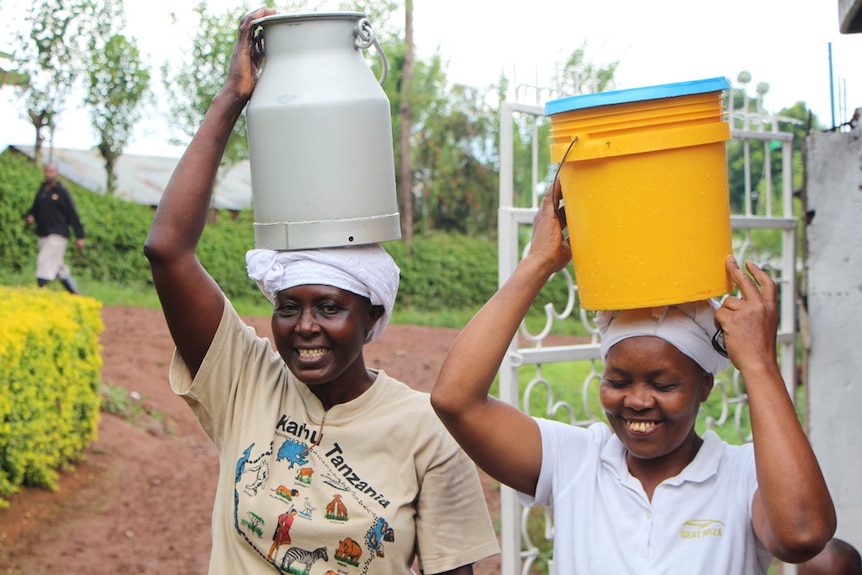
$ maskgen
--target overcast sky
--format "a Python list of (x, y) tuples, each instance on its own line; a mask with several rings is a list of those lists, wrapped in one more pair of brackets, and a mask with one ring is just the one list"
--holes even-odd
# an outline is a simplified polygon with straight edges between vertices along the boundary
[[(414, 0), (414, 23), (418, 53), (425, 58), (438, 50), (448, 62), (449, 81), (478, 86), (496, 83), (502, 71), (518, 84), (548, 85), (555, 65), (586, 41), (587, 60), (599, 65), (619, 61), (617, 88), (623, 89), (724, 76), (734, 83), (739, 72), (745, 70), (752, 74), (751, 93), (758, 82), (769, 83), (765, 104), (771, 112), (804, 100), (825, 125), (831, 124), (833, 96), (830, 92), (830, 42), (836, 123), (850, 118), (855, 108), (862, 107), (862, 34), (843, 35), (839, 33), (838, 0), (724, 0), (718, 3), (695, 0), (592, 0), (530, 0), (516, 10), (503, 7), (504, 3), (457, 0)], [(156, 71), (165, 59), (181, 56), (183, 33), (172, 25), (169, 16), (173, 10), (192, 28), (191, 9), (198, 0), (125, 0), (129, 30)], [(19, 118), (19, 104), (8, 87), (0, 92), (0, 145), (33, 143), (33, 127)], [(151, 118), (142, 123), (127, 153), (177, 156), (183, 148), (168, 146), (166, 121)], [(89, 148), (95, 143), (84, 108), (72, 106), (62, 116), (55, 142), (56, 147)], [(0, 0), (0, 50), (11, 51), (15, 28), (21, 25), (23, 0)], [(213, 11), (237, 5), (224, 0), (209, 0)], [(521, 90), (520, 100), (533, 104), (536, 97)], [(323, 8), (336, 9), (336, 3), (328, 3)]]

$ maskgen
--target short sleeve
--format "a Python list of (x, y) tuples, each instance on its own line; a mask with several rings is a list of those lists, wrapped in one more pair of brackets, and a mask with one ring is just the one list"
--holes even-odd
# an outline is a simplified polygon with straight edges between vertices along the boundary
[(192, 410), (206, 433), (220, 451), (223, 444), (225, 430), (230, 428), (231, 418), (244, 409), (246, 396), (255, 392), (242, 382), (256, 382), (259, 387), (264, 382), (276, 382), (273, 387), (283, 380), (285, 370), (283, 364), (274, 354), (268, 340), (257, 336), (254, 329), (243, 323), (229, 301), (225, 299), (224, 311), (217, 332), (194, 379), (180, 355), (175, 350), (170, 369), (170, 382), (173, 391), (185, 400)]
[(572, 485), (585, 466), (592, 466), (598, 460), (602, 447), (610, 436), (610, 432), (605, 424), (599, 423), (586, 428), (542, 418), (534, 418), (539, 427), (542, 443), (542, 460), (540, 473), (537, 483), (535, 496), (518, 492), (519, 499), (524, 506), (550, 505), (555, 493)]
[(475, 465), (440, 424), (439, 433), (444, 434), (440, 458), (426, 472), (423, 479), (417, 509), (416, 528), (420, 560), (424, 573), (431, 574), (444, 572), (463, 565), (471, 564), (500, 552), (499, 547)]

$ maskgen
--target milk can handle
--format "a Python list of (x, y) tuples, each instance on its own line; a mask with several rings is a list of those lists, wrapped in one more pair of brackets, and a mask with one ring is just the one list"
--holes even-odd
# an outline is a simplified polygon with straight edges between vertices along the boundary
[(252, 30), (251, 47), (253, 55), (263, 58), (265, 54), (264, 27), (262, 25), (258, 25)]
[[(381, 86), (384, 83), (388, 74), (388, 61), (383, 51), (376, 38), (370, 21), (366, 18), (362, 18), (356, 25), (354, 32), (355, 40), (354, 45), (356, 49), (366, 50), (373, 45), (376, 49), (381, 59), (382, 69), (381, 75), (378, 80)], [(263, 57), (265, 53), (264, 26), (258, 26), (254, 31), (252, 37), (252, 50), (255, 55)]]
[(388, 61), (383, 51), (376, 38), (370, 21), (366, 18), (362, 18), (356, 25), (354, 32), (355, 38), (355, 49), (366, 50), (373, 44), (381, 59), (382, 69), (380, 78), (378, 80), (382, 86), (388, 74)]

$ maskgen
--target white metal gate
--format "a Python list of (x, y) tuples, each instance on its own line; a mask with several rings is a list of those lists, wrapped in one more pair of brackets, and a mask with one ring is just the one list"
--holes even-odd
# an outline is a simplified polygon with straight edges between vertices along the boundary
[[(779, 359), (781, 370), (791, 396), (795, 398), (796, 382), (795, 358), (797, 303), (796, 277), (798, 269), (796, 243), (798, 222), (793, 210), (792, 148), (794, 134), (778, 131), (777, 119), (761, 113), (762, 93), (758, 96), (756, 113), (748, 112), (748, 95), (742, 90), (746, 104), (741, 110), (727, 109), (732, 138), (741, 142), (744, 153), (745, 192), (744, 211), (730, 216), (734, 235), (734, 251), (738, 260), (751, 259), (772, 274), (780, 289)], [(519, 337), (513, 338), (499, 373), (499, 392), (502, 399), (537, 417), (559, 417), (561, 413), (573, 425), (587, 425), (603, 418), (601, 411), (590, 406), (590, 391), (598, 388), (601, 372), (598, 334), (590, 314), (577, 306), (577, 287), (571, 277), (571, 265), (559, 274), (567, 283), (567, 301), (546, 303), (546, 326), (533, 334), (522, 324), (520, 339), (528, 344), (519, 346)], [(519, 239), (530, 227), (541, 196), (536, 193), (547, 170), (538, 165), (538, 148), (550, 144), (538, 142), (536, 125), (544, 116), (543, 106), (503, 102), (500, 113), (500, 175), (498, 228), (499, 286), (509, 278), (523, 255)], [(513, 490), (501, 485), (501, 523), (502, 575), (510, 575), (548, 572), (552, 562), (553, 521), (548, 510), (522, 508)], [(751, 440), (743, 430), (747, 417), (747, 402), (738, 373), (734, 370), (728, 381), (717, 380), (714, 392), (721, 396), (719, 413), (706, 417), (707, 428), (733, 427), (741, 442)], [(516, 118), (533, 122), (532, 177), (529, 205), (515, 206), (513, 127)], [(581, 321), (590, 335), (590, 342), (555, 346), (546, 344), (554, 321)], [(582, 381), (563, 382), (571, 393), (556, 397), (548, 367), (561, 362), (583, 362), (585, 375)], [(754, 146), (763, 146), (765, 160), (760, 185), (752, 180), (751, 151)], [(781, 185), (779, 191), (772, 188), (772, 160), (778, 153), (781, 164)], [(534, 393), (546, 399), (541, 413), (530, 407)], [(777, 253), (763, 249), (761, 245), (770, 236), (780, 247)], [(795, 573), (793, 566), (786, 566), (784, 573)], [(758, 203), (758, 195), (766, 196)]]

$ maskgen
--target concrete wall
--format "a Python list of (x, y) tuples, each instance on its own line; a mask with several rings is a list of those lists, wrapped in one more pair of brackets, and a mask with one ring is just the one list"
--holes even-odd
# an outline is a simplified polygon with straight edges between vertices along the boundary
[(810, 343), (807, 365), (808, 403), (808, 431), (838, 510), (838, 537), (847, 540), (862, 551), (862, 128), (859, 121), (861, 108), (856, 111), (856, 119), (851, 133), (818, 133), (807, 136), (805, 208), (808, 218), (805, 234), (807, 254), (806, 268), (808, 332)]

